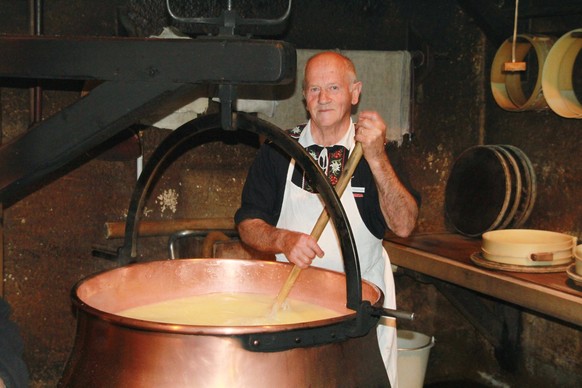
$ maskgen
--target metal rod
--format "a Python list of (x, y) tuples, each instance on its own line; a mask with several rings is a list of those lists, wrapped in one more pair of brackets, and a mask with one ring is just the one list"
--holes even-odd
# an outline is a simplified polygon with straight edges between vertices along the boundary
[(414, 320), (415, 316), (415, 313), (401, 310), (382, 308), (382, 315), (386, 317), (390, 317), (395, 318), (401, 320), (410, 320), (410, 321)]

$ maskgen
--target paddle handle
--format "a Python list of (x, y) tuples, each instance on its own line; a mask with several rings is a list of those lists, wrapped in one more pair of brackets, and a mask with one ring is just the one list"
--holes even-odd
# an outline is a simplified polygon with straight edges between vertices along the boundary
[[(335, 190), (339, 197), (341, 197), (353, 175), (356, 167), (363, 155), (361, 143), (357, 142), (352, 152), (336, 185)], [(321, 213), (310, 235), (318, 241), (329, 220), (329, 213), (324, 209)]]
[[(357, 142), (353, 150), (335, 187), (336, 192), (340, 198), (341, 197), (351, 178), (363, 154), (361, 143)], [(295, 283), (302, 269), (295, 264), (286, 281), (279, 292), (277, 298), (273, 307), (273, 311), (277, 311), (283, 304)], [(329, 220), (329, 215), (327, 211), (323, 209), (310, 235), (318, 241)]]

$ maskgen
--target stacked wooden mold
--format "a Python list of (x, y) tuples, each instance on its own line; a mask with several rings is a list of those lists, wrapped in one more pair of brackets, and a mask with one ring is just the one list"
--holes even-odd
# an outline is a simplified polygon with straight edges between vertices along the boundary
[(478, 237), (488, 231), (497, 229), (520, 228), (528, 218), (534, 206), (536, 195), (536, 179), (532, 164), (526, 154), (520, 148), (510, 145), (480, 145), (467, 148), (455, 161), (446, 184), (445, 195), (445, 212), (448, 221), (458, 233), (472, 237)]

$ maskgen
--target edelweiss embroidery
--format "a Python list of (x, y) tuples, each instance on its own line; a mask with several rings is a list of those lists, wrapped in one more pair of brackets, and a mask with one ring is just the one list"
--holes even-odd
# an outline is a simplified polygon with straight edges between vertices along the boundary
[[(347, 161), (349, 151), (344, 146), (338, 145), (328, 147), (324, 147), (317, 145), (311, 145), (306, 148), (306, 150), (311, 157), (316, 160), (328, 178), (332, 186), (336, 186), (344, 166)], [(306, 125), (301, 125), (287, 131), (290, 136), (296, 140), (298, 140)], [(294, 182), (299, 186), (308, 191), (313, 193), (315, 191), (308, 182), (304, 172), (301, 172), (302, 178), (302, 182)]]

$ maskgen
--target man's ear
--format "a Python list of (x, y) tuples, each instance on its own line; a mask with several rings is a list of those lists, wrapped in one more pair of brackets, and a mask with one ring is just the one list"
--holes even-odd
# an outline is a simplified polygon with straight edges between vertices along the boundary
[(351, 101), (352, 105), (356, 105), (359, 101), (359, 97), (361, 93), (362, 87), (362, 82), (360, 81), (356, 81), (352, 86), (352, 90), (351, 95), (352, 93), (352, 97)]

